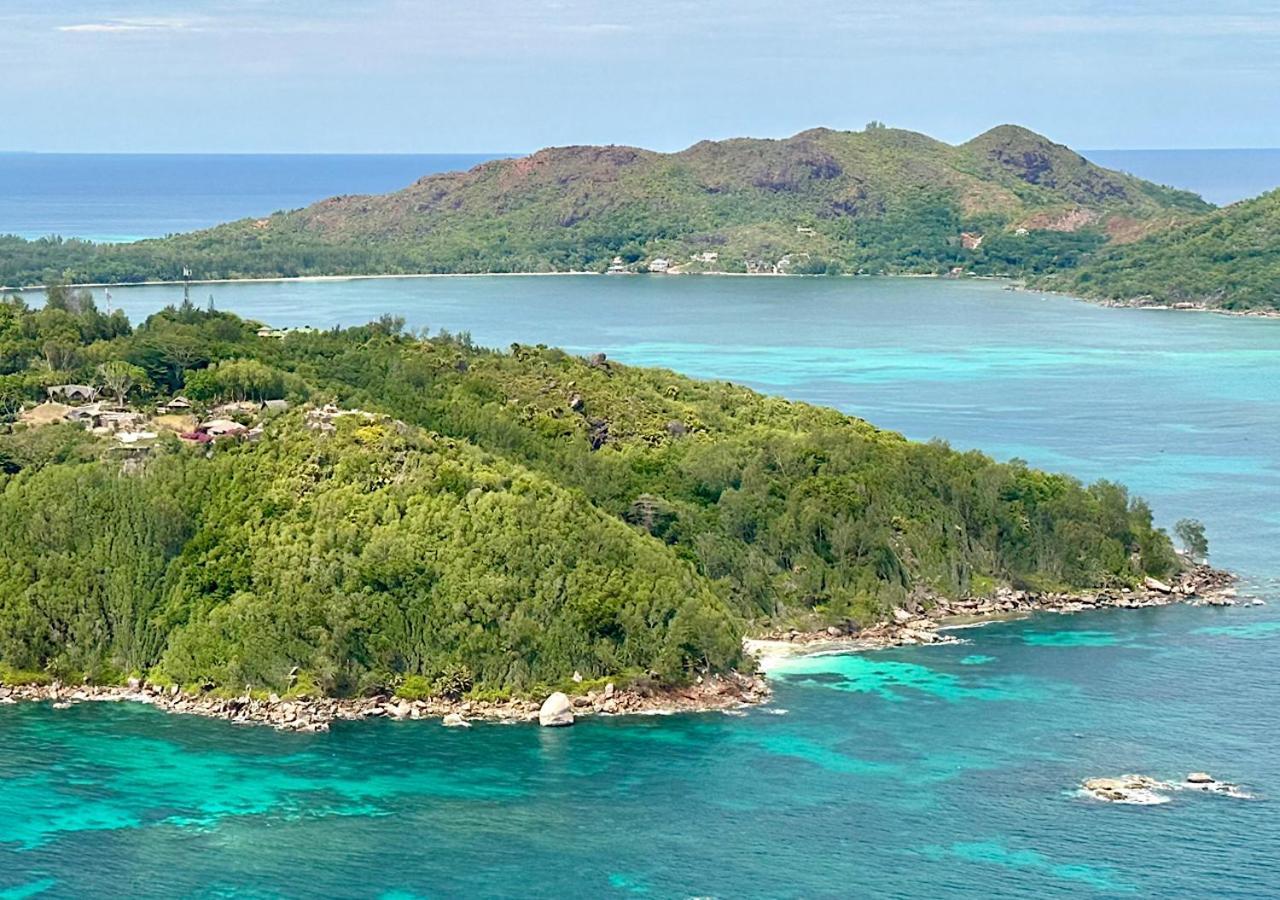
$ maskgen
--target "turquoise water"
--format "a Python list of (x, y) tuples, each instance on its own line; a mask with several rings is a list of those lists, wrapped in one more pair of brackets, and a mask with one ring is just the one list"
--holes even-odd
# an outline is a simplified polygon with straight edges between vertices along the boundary
[[(1268, 607), (1158, 609), (1043, 616), (960, 631), (964, 644), (805, 659), (777, 669), (775, 703), (743, 714), (593, 720), (566, 731), (483, 725), (462, 733), (427, 723), (341, 723), (328, 735), (285, 735), (113, 705), (0, 709), (0, 886), (16, 896), (320, 896), (985, 897), (1009, 896), (1278, 897), (1280, 714), (1273, 694), (1280, 663), (1280, 323), (1184, 314), (1112, 310), (1004, 290), (997, 284), (902, 279), (581, 278), (427, 279), (213, 286), (217, 305), (281, 325), (355, 323), (392, 311), (416, 327), (468, 329), (484, 344), (544, 341), (832, 404), (919, 438), (937, 437), (1089, 476), (1117, 476), (1149, 496), (1162, 522), (1193, 514), (1207, 523), (1216, 561), (1240, 570)], [(1162, 807), (1112, 807), (1074, 794), (1081, 778), (1137, 772), (1175, 779), (1195, 769), (1245, 784), (1257, 800), (1180, 793)], [(113, 291), (134, 318), (175, 298), (172, 287)]]

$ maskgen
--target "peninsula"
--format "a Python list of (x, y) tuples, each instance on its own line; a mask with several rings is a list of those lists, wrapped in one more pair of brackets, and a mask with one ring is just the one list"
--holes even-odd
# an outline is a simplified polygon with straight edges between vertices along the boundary
[(937, 443), (920, 444), (832, 410), (767, 397), (740, 387), (517, 343), (503, 353), (474, 346), (466, 334), (413, 337), (391, 317), (345, 331), (281, 330), (192, 306), (165, 309), (134, 328), (119, 312), (104, 316), (86, 293), (54, 284), (42, 310), (13, 299), (0, 303), (0, 528), (0, 682), (108, 685), (144, 682), (182, 697), (346, 698), (363, 710), (366, 697), (501, 705), (559, 690), (609, 700), (608, 684), (632, 698), (693, 689), (693, 697), (759, 690), (732, 673), (752, 669), (741, 642), (745, 634), (831, 631), (848, 637), (906, 611), (912, 619), (966, 598), (1019, 598), (1132, 597), (1165, 583), (1187, 598), (1213, 584), (1179, 557), (1143, 502), (1111, 482), (1090, 485)]

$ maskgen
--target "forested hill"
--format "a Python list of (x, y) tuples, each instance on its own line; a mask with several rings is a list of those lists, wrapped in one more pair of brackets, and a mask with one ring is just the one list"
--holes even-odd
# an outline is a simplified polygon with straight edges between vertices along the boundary
[(1209, 216), (1125, 246), (1101, 251), (1079, 270), (1061, 273), (1043, 281), (1045, 285), (1090, 297), (1127, 302), (1183, 304), (1233, 310), (1280, 309), (1280, 189), (1260, 197), (1232, 205)]
[[(647, 672), (672, 682), (740, 664), (740, 638), (749, 627), (878, 619), (893, 605), (923, 603), (930, 594), (985, 594), (1001, 584), (1045, 588), (1135, 584), (1147, 575), (1166, 576), (1180, 566), (1166, 535), (1153, 527), (1148, 507), (1113, 483), (1090, 485), (936, 444), (918, 444), (831, 410), (762, 396), (742, 388), (519, 344), (502, 353), (475, 348), (465, 336), (409, 337), (393, 319), (341, 331), (261, 337), (254, 322), (190, 308), (164, 311), (133, 329), (119, 313), (103, 317), (85, 296), (58, 288), (45, 310), (0, 302), (0, 618), (0, 668), (108, 680), (136, 671), (184, 684), (281, 689), (301, 683), (329, 693), (372, 693), (412, 677), (441, 691), (527, 691), (564, 682), (575, 670), (588, 678)], [(140, 417), (126, 426), (110, 407), (97, 414), (101, 435), (68, 420), (89, 411), (43, 402), (47, 387), (96, 384)]]
[(432, 175), (403, 190), (385, 195), (336, 197), (301, 209), (185, 235), (122, 246), (94, 246), (78, 242), (5, 240), (0, 246), (0, 284), (33, 284), (64, 273), (75, 282), (103, 282), (177, 279), (187, 267), (198, 278), (293, 275), (604, 270), (616, 259), (628, 270), (702, 271), (816, 273), (943, 273), (958, 265), (977, 272), (1035, 273), (1073, 265), (1082, 254), (1110, 241), (1126, 241), (1209, 212), (1212, 207), (1197, 197), (1096, 166), (1067, 148), (1017, 126), (1000, 126), (956, 147), (913, 132), (874, 125), (859, 133), (814, 129), (783, 140), (740, 139), (703, 142), (673, 155), (614, 145), (550, 148), (523, 158), (491, 161), (466, 172)]

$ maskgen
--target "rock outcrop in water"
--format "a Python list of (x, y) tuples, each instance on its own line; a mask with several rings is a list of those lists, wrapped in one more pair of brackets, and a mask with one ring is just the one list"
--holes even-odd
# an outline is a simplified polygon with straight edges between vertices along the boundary
[(1156, 805), (1170, 802), (1172, 793), (1183, 790), (1193, 790), (1224, 795), (1240, 799), (1250, 799), (1250, 795), (1236, 784), (1221, 782), (1204, 772), (1192, 772), (1180, 783), (1165, 782), (1146, 775), (1129, 774), (1118, 777), (1102, 777), (1086, 779), (1082, 784), (1082, 792), (1095, 799), (1113, 803), (1135, 805)]
[(1171, 790), (1171, 785), (1148, 776), (1131, 774), (1113, 778), (1093, 778), (1083, 781), (1083, 790), (1096, 799), (1116, 803), (1139, 805), (1155, 805), (1170, 802), (1165, 792)]
[(544, 701), (539, 711), (538, 719), (541, 726), (548, 727), (556, 727), (569, 726), (574, 724), (573, 706), (567, 695), (561, 692), (555, 692)]

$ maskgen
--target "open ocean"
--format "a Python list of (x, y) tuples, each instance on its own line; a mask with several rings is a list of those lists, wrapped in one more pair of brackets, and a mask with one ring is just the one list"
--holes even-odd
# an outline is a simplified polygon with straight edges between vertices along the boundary
[[(355, 324), (389, 311), (416, 327), (467, 329), (484, 345), (542, 341), (832, 405), (920, 439), (939, 438), (1088, 478), (1118, 478), (1149, 498), (1161, 523), (1192, 515), (1206, 522), (1215, 562), (1241, 572), (1243, 593), (1269, 605), (1051, 614), (966, 631), (964, 644), (808, 659), (775, 672), (775, 702), (743, 713), (595, 719), (564, 730), (481, 724), (465, 732), (429, 722), (338, 723), (328, 735), (283, 734), (123, 705), (0, 706), (0, 897), (448, 897), (997, 898), (1001, 897), (1280, 898), (1280, 752), (1280, 389), (1280, 321), (1100, 307), (1003, 289), (999, 282), (890, 279), (609, 278), (585, 276), (392, 279), (201, 286), (222, 307), (278, 325)], [(1254, 800), (1178, 793), (1165, 806), (1110, 806), (1078, 795), (1082, 778), (1137, 772), (1175, 780), (1199, 769), (1245, 786)], [(113, 290), (134, 321), (179, 297), (171, 285)]]
[(122, 242), (206, 228), (231, 220), (298, 208), (331, 196), (388, 192), (402, 188), (427, 174), (467, 169), (501, 154), (347, 155), (261, 154), (66, 154), (0, 153), (0, 233), (32, 238), (55, 235), (111, 242)]
[[(402, 188), (426, 174), (470, 168), (480, 162), (508, 154), (348, 155), (198, 155), (42, 154), (0, 153), (0, 233), (36, 238), (53, 234), (102, 241), (126, 241), (209, 227), (227, 221), (297, 208), (333, 195), (387, 192)], [(1224, 205), (1280, 186), (1280, 149), (1256, 150), (1111, 150), (1085, 151), (1096, 162), (1163, 183), (1196, 191), (1212, 202)]]

